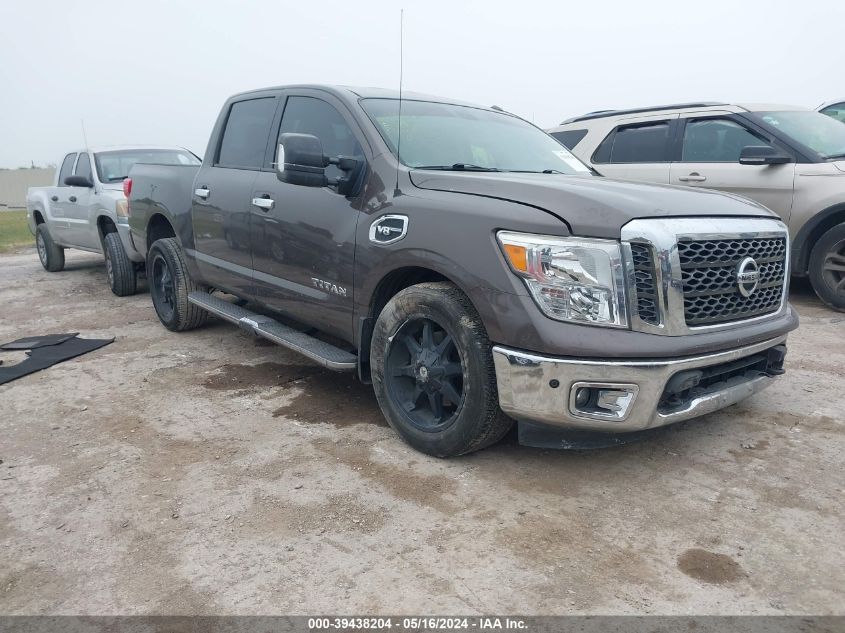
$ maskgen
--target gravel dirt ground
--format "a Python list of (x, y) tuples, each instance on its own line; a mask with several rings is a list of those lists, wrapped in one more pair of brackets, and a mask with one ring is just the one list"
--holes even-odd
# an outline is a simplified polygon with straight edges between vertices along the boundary
[[(101, 257), (70, 251), (65, 272), (45, 273), (31, 248), (0, 257), (0, 342), (30, 335), (75, 331), (86, 337), (117, 337), (108, 347), (0, 387), (0, 614), (199, 614), (382, 613), (845, 614), (845, 539), (843, 535), (843, 449), (845, 445), (845, 315), (826, 310), (803, 284), (792, 291), (803, 324), (789, 339), (788, 373), (767, 391), (722, 412), (676, 426), (644, 442), (597, 452), (558, 452), (520, 447), (513, 436), (491, 449), (459, 459), (440, 461), (412, 451), (384, 424), (371, 389), (217, 321), (190, 333), (174, 334), (159, 326), (147, 293), (120, 299), (108, 291)], [(22, 355), (3, 352), (6, 364)]]

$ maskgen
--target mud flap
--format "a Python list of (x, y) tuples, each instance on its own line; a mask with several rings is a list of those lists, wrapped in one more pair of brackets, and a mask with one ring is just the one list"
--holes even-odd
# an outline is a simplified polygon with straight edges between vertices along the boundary
[(607, 433), (583, 430), (564, 429), (518, 421), (518, 440), (521, 445), (530, 447), (563, 450), (594, 450), (621, 446), (650, 438), (664, 431), (665, 427), (625, 433)]

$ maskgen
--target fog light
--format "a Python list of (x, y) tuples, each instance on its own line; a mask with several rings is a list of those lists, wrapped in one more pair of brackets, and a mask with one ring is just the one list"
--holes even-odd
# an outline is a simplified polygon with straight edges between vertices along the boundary
[(589, 402), (591, 395), (591, 389), (587, 387), (581, 387), (576, 390), (575, 395), (575, 406), (580, 409), (586, 407)]
[(638, 394), (638, 386), (633, 384), (599, 383), (578, 382), (573, 385), (570, 392), (570, 412), (577, 417), (615, 421), (625, 421)]

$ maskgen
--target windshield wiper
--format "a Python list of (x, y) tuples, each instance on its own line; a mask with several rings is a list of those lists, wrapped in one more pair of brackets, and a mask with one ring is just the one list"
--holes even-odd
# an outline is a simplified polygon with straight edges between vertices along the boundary
[(845, 158), (845, 152), (841, 153), (838, 153), (829, 155), (825, 155), (824, 158), (829, 160), (830, 159), (841, 159)]
[(413, 169), (439, 170), (448, 171), (469, 171), (492, 172), (500, 172), (500, 169), (493, 167), (486, 167), (472, 164), (462, 163), (457, 163), (450, 165), (435, 165), (417, 166)]

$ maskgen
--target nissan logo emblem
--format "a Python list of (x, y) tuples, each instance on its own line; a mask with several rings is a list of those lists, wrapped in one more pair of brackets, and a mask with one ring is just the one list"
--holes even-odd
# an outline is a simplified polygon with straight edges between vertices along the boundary
[(740, 294), (745, 297), (750, 297), (756, 290), (759, 284), (760, 278), (759, 268), (755, 260), (750, 257), (746, 257), (737, 265), (737, 288)]

